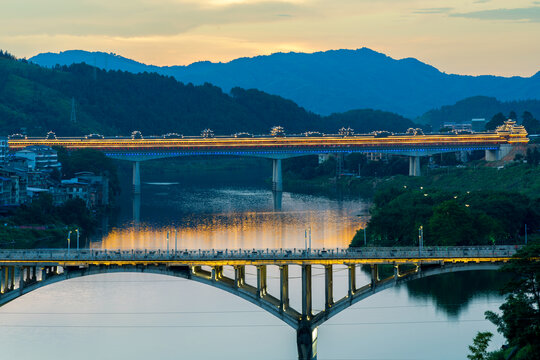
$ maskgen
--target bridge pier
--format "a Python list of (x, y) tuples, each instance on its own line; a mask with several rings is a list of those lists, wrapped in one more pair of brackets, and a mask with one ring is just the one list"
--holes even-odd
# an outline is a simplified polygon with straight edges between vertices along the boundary
[(137, 161), (133, 162), (133, 194), (140, 194), (141, 192), (141, 188), (140, 169), (140, 161)]
[(289, 306), (289, 284), (288, 265), (281, 265), (280, 268), (280, 311), (283, 312), (287, 310)]
[(297, 330), (297, 337), (298, 359), (301, 360), (317, 360), (317, 328), (312, 329), (308, 324), (302, 324)]
[(409, 176), (421, 176), (420, 157), (421, 156), (409, 156)]
[(308, 321), (313, 317), (312, 308), (312, 269), (311, 265), (302, 265), (302, 321)]
[(348, 284), (349, 282), (348, 296), (352, 298), (352, 297), (356, 291), (356, 268), (355, 264), (352, 264), (348, 265), (348, 280), (349, 278)]
[(333, 303), (333, 267), (330, 263), (330, 265), (325, 265), (325, 310), (329, 310), (332, 307)]
[(259, 265), (261, 266), (257, 266), (257, 297), (259, 298), (263, 298), (267, 293), (267, 269), (266, 265)]
[(273, 159), (273, 171), (272, 186), (272, 190), (277, 192), (281, 192), (283, 191), (282, 180), (282, 168), (281, 159)]

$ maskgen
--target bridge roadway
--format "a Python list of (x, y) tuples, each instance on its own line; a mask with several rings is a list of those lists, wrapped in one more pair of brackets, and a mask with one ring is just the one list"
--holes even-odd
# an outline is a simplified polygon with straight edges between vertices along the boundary
[(148, 138), (142, 139), (120, 138), (87, 139), (83, 138), (67, 138), (47, 139), (43, 138), (9, 139), (9, 147), (13, 150), (19, 150), (32, 145), (63, 146), (69, 150), (86, 149), (94, 149), (102, 151), (109, 157), (133, 162), (133, 185), (135, 193), (140, 193), (140, 161), (164, 158), (187, 156), (216, 155), (250, 156), (273, 159), (273, 190), (282, 192), (281, 160), (286, 158), (317, 154), (384, 153), (409, 156), (409, 175), (420, 176), (420, 157), (441, 153), (462, 151), (485, 150), (487, 160), (498, 160), (514, 145), (528, 143), (527, 133), (497, 132), (488, 133), (412, 135), (394, 135), (383, 137), (368, 135), (339, 136), (335, 135), (312, 137), (294, 135), (285, 137), (258, 136), (245, 138), (229, 137), (204, 138), (200, 137), (187, 137), (179, 139)]
[[(97, 274), (123, 272), (151, 273), (185, 278), (219, 288), (251, 302), (281, 319), (296, 330), (299, 360), (317, 359), (317, 328), (327, 320), (355, 303), (390, 287), (419, 278), (451, 272), (475, 270), (495, 270), (510, 259), (519, 250), (517, 246), (492, 246), (488, 247), (473, 247), (375, 248), (306, 250), (302, 249), (204, 250), (105, 250), (85, 249), (81, 250), (65, 249), (0, 250), (0, 305), (4, 304), (41, 287), (63, 280)], [(317, 313), (312, 307), (312, 266), (324, 266), (325, 290), (325, 309)], [(295, 309), (289, 306), (289, 269), (291, 265), (301, 266), (301, 309)], [(335, 299), (333, 293), (333, 266), (342, 265), (347, 267), (348, 294), (340, 299)], [(276, 297), (268, 293), (267, 266), (279, 267), (280, 294)], [(368, 265), (371, 269), (370, 283), (359, 287), (356, 283), (357, 265)], [(254, 266), (257, 271), (256, 287), (246, 283), (246, 266)], [(385, 278), (380, 277), (382, 265), (393, 266), (393, 274)], [(225, 277), (224, 266), (232, 270), (233, 277)]]

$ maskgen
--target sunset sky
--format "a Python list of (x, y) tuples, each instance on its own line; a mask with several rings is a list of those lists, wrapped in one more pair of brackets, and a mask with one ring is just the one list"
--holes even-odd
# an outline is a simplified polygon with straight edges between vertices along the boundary
[(185, 65), (199, 60), (229, 61), (235, 58), (282, 52), (310, 52), (343, 48), (354, 49), (366, 46), (395, 58), (415, 57), (448, 73), (511, 75), (530, 76), (540, 70), (540, 1), (518, 0), (314, 0), (50, 0), (0, 0), (0, 47), (19, 57), (30, 57), (42, 52), (76, 49), (111, 52), (149, 64), (162, 65)]

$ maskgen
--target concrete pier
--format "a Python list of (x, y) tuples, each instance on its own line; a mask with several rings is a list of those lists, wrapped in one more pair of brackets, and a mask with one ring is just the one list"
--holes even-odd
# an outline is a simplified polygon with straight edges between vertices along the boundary
[(420, 157), (421, 156), (409, 156), (409, 176), (421, 176)]
[(139, 161), (135, 161), (134, 163), (133, 161), (133, 193), (136, 194), (140, 194), (141, 192), (141, 188), (140, 169), (140, 163)]
[(280, 159), (273, 159), (273, 169), (272, 186), (272, 190), (275, 191), (279, 192), (283, 191), (282, 180), (282, 160)]

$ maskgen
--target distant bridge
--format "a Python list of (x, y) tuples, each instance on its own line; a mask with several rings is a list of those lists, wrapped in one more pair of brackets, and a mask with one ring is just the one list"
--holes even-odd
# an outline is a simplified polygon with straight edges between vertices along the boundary
[(498, 160), (510, 151), (512, 145), (525, 144), (529, 141), (525, 130), (513, 122), (491, 133), (413, 135), (393, 135), (382, 137), (373, 134), (367, 135), (340, 136), (334, 135), (312, 137), (304, 136), (291, 136), (275, 137), (269, 136), (245, 137), (214, 137), (210, 138), (196, 137), (188, 137), (176, 139), (153, 138), (137, 139), (115, 137), (99, 139), (77, 138), (67, 138), (47, 139), (43, 138), (9, 139), (9, 149), (18, 150), (31, 145), (62, 146), (69, 150), (84, 149), (94, 149), (102, 151), (109, 157), (133, 162), (133, 185), (135, 193), (140, 193), (140, 161), (174, 157), (210, 155), (226, 155), (260, 157), (273, 159), (273, 190), (282, 191), (281, 159), (309, 155), (324, 154), (381, 153), (409, 156), (409, 176), (420, 176), (420, 157), (447, 152), (486, 150), (486, 160), (491, 161)]
[[(496, 269), (509, 260), (517, 250), (518, 246), (498, 246), (493, 247), (405, 248), (372, 248), (317, 250), (205, 250), (166, 251), (160, 250), (67, 250), (63, 249), (35, 250), (0, 250), (0, 306), (40, 287), (68, 279), (97, 274), (125, 272), (151, 273), (185, 278), (213, 286), (238, 296), (260, 307), (281, 319), (297, 331), (298, 354), (300, 360), (317, 359), (317, 327), (341, 311), (362, 300), (381, 291), (405, 282), (429, 276), (460, 271)], [(315, 314), (312, 306), (312, 268), (315, 264), (323, 266), (325, 279), (325, 309)], [(289, 269), (290, 265), (299, 265), (301, 269), (301, 309), (295, 309), (289, 306)], [(333, 293), (333, 269), (335, 265), (347, 265), (348, 293), (344, 298), (335, 299)], [(280, 275), (280, 297), (269, 295), (267, 287), (267, 266), (278, 266)], [(371, 269), (370, 283), (358, 287), (356, 283), (356, 265), (369, 265)], [(257, 286), (246, 284), (246, 266), (254, 266), (257, 270)], [(380, 278), (381, 265), (393, 265), (393, 276)], [(224, 276), (224, 270), (227, 266), (233, 270), (234, 277)]]

